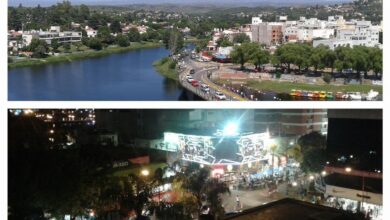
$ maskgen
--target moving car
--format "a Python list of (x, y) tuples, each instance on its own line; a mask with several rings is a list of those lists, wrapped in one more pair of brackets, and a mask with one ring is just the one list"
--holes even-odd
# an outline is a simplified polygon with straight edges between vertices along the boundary
[(187, 81), (190, 83), (195, 80), (191, 77), (193, 76), (189, 76), (188, 78), (187, 76)]
[(190, 72), (190, 74), (194, 74), (195, 73), (195, 69), (191, 69)]
[(196, 80), (192, 80), (191, 83), (192, 86), (197, 87), (199, 86), (199, 82)]
[(209, 85), (203, 84), (201, 84), (201, 90), (208, 93), (210, 90), (208, 86)]
[(222, 93), (218, 91), (215, 92), (215, 97), (219, 100), (226, 100), (226, 96)]

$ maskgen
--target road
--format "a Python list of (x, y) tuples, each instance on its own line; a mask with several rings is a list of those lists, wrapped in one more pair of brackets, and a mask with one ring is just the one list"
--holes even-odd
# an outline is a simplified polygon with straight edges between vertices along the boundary
[[(226, 97), (226, 101), (244, 101), (248, 100), (212, 82), (208, 77), (210, 71), (217, 69), (217, 65), (212, 65), (205, 63), (200, 63), (195, 61), (191, 59), (188, 56), (184, 58), (184, 66), (186, 69), (180, 73), (179, 77), (181, 85), (188, 90), (201, 97), (206, 100), (212, 101), (218, 100), (215, 95), (217, 91), (223, 93)], [(194, 87), (186, 80), (186, 76), (192, 68), (195, 72), (192, 77), (199, 82), (208, 85), (210, 92), (205, 92), (200, 89), (200, 87)]]

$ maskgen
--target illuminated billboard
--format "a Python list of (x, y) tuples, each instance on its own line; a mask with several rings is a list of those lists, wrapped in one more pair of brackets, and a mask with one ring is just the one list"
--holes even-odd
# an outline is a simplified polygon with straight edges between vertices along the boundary
[(267, 159), (267, 153), (269, 137), (268, 133), (262, 133), (246, 135), (228, 136), (205, 136), (181, 134), (177, 133), (166, 132), (164, 135), (164, 144), (167, 148), (176, 149), (179, 153), (179, 157), (183, 160), (195, 162), (203, 164), (237, 164), (248, 163)]

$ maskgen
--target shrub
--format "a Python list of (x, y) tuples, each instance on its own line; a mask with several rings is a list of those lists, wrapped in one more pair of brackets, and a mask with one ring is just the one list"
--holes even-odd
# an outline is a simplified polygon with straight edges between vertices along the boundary
[(325, 73), (323, 76), (323, 79), (328, 85), (331, 81), (332, 77), (329, 73)]
[(173, 61), (169, 64), (169, 68), (171, 69), (175, 69), (176, 65), (176, 63), (177, 62)]

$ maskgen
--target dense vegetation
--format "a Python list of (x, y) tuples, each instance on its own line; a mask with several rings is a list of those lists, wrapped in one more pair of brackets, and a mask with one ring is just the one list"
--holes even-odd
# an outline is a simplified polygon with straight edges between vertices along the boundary
[(275, 66), (286, 70), (290, 74), (292, 65), (297, 66), (297, 73), (301, 73), (305, 69), (312, 68), (315, 72), (327, 68), (331, 69), (331, 74), (333, 74), (335, 69), (341, 72), (345, 70), (349, 70), (349, 73), (356, 73), (356, 78), (360, 78), (360, 74), (363, 73), (366, 77), (369, 71), (372, 71), (377, 77), (381, 77), (383, 65), (383, 54), (381, 49), (374, 47), (356, 46), (352, 48), (348, 47), (337, 47), (334, 51), (323, 45), (313, 48), (312, 46), (305, 44), (285, 44), (279, 47), (273, 56), (271, 56), (262, 48), (258, 44), (250, 43), (245, 43), (239, 46), (235, 46), (231, 56), (234, 63), (240, 64), (242, 69), (244, 68), (244, 64), (248, 62), (254, 64), (257, 68), (263, 64), (271, 63)]

